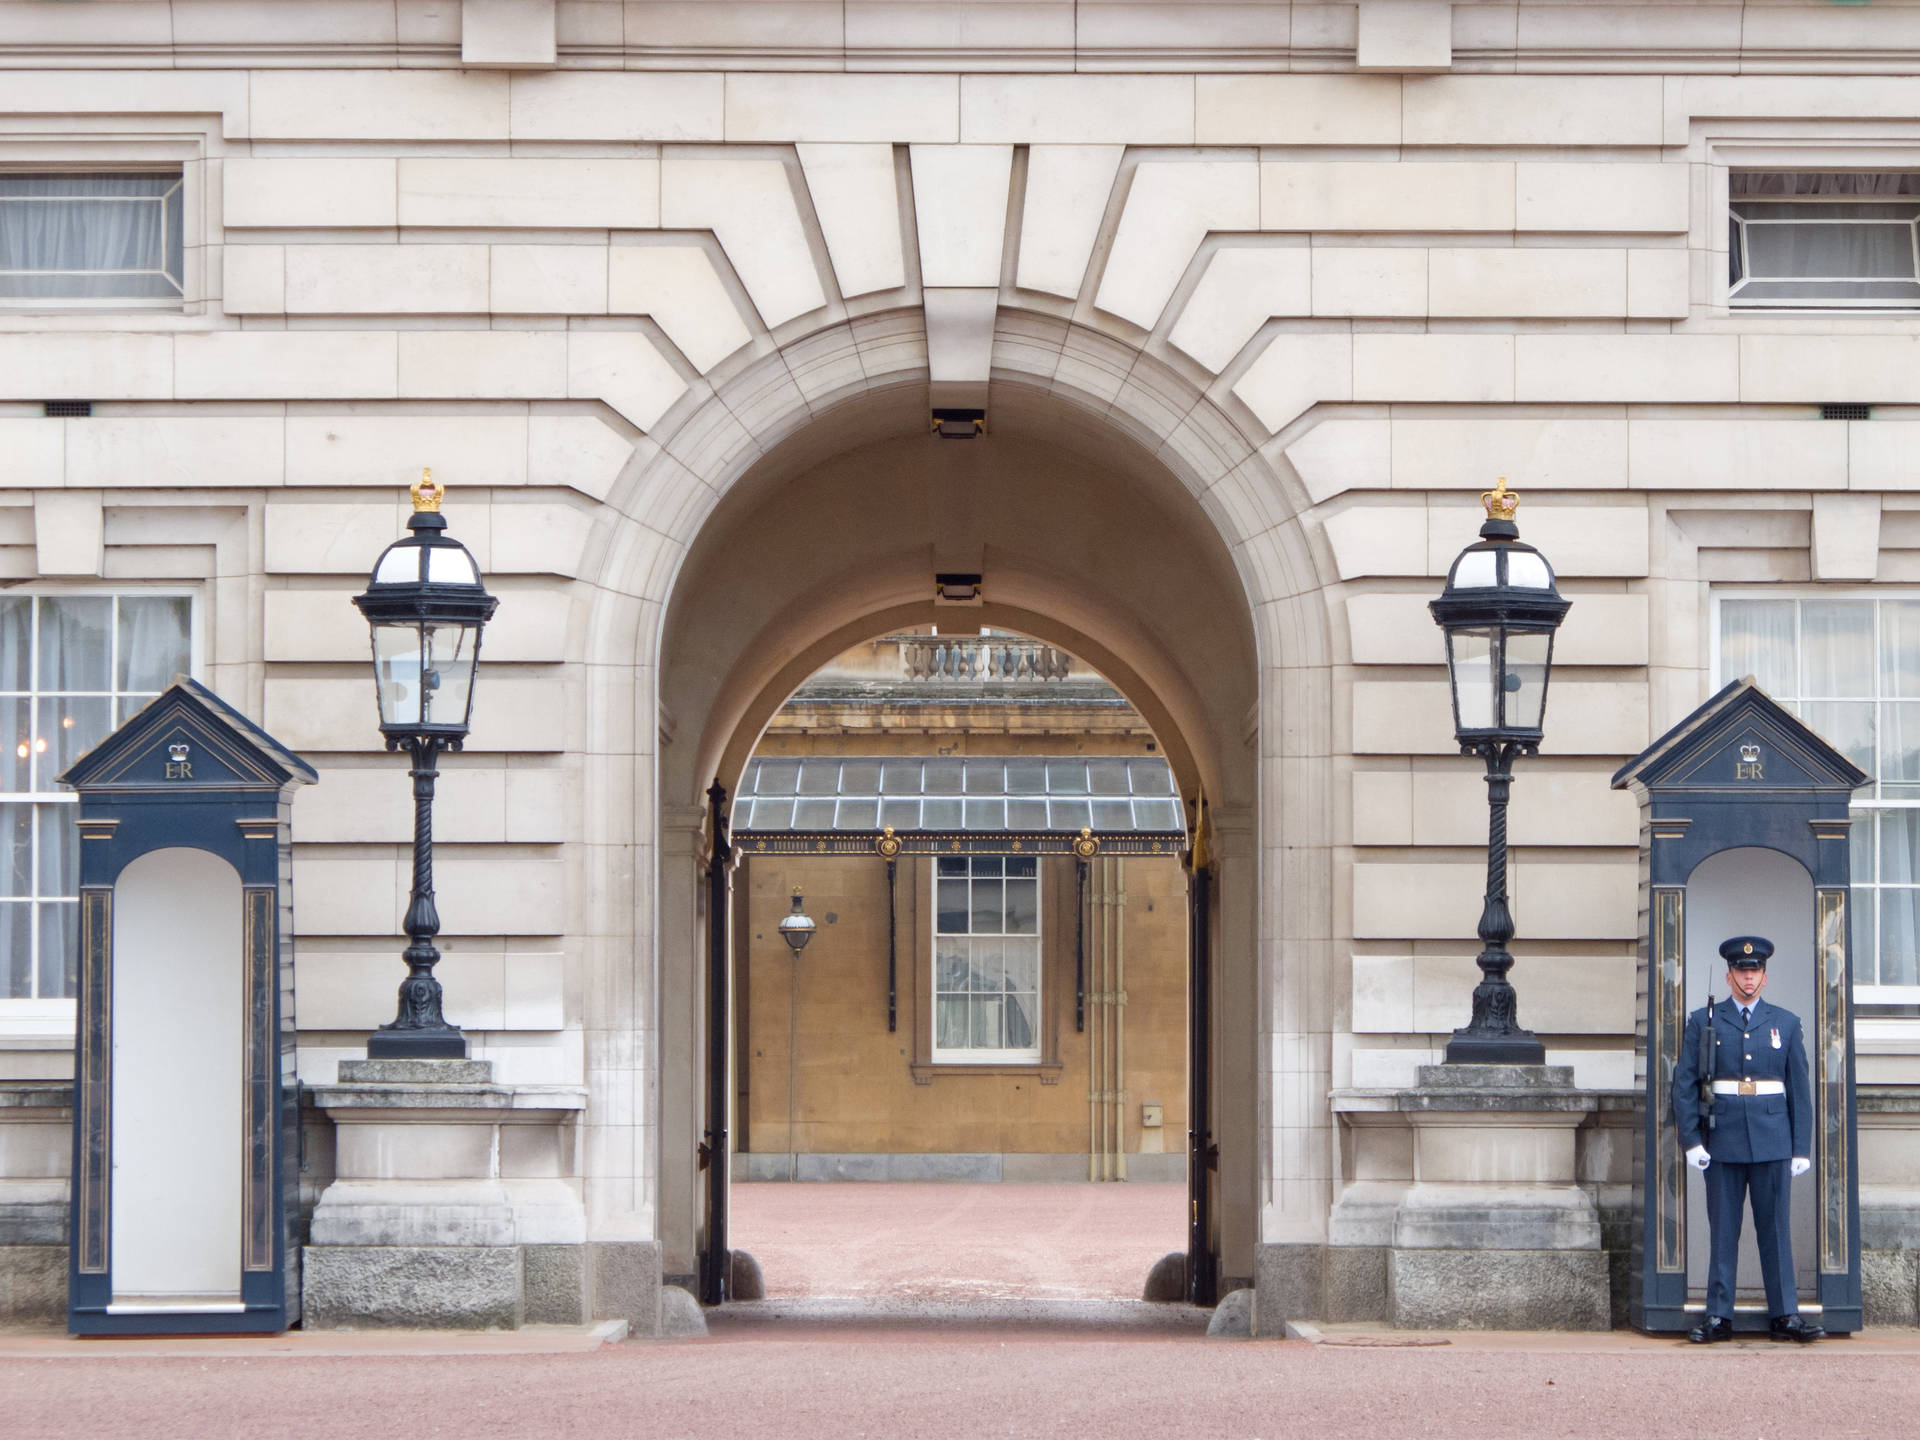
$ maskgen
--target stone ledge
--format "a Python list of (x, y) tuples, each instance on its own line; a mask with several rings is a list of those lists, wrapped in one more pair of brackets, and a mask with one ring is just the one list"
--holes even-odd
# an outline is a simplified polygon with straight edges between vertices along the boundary
[(307, 1086), (303, 1091), (312, 1107), (327, 1111), (369, 1110), (435, 1112), (459, 1111), (498, 1112), (577, 1112), (586, 1109), (588, 1091), (583, 1087), (552, 1085), (499, 1085), (493, 1084), (365, 1082)]
[(1446, 1250), (1395, 1250), (1389, 1255), (1388, 1282), (1392, 1322), (1397, 1328), (1483, 1330), (1607, 1330), (1610, 1324), (1610, 1285), (1608, 1257), (1604, 1251)]
[(490, 1085), (492, 1081), (492, 1061), (470, 1059), (413, 1059), (368, 1058), (339, 1060), (337, 1067), (337, 1080), (351, 1084), (376, 1083)]
[(308, 1329), (413, 1329), (514, 1330), (525, 1322), (523, 1253), (519, 1247), (356, 1247), (308, 1246), (303, 1253), (303, 1326)]

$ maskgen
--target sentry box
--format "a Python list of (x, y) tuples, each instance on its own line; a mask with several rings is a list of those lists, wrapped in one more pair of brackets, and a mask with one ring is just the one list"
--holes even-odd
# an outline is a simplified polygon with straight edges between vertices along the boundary
[(79, 792), (80, 873), (78, 982), (69, 1276), (69, 1329), (76, 1334), (278, 1332), (299, 1318), (297, 1257), (288, 1240), (298, 1165), (288, 820), (293, 790), (318, 778), (314, 770), (198, 682), (180, 678), (59, 778)]
[[(1613, 787), (1630, 789), (1641, 803), (1641, 961), (1644, 990), (1645, 1125), (1639, 1161), (1629, 1315), (1632, 1325), (1649, 1333), (1685, 1331), (1704, 1314), (1708, 1243), (1703, 1179), (1684, 1163), (1671, 1106), (1671, 1083), (1689, 1013), (1728, 994), (1718, 944), (1734, 934), (1763, 934), (1775, 943), (1766, 998), (1800, 1016), (1807, 1046), (1813, 1102), (1813, 1171), (1792, 1185), (1791, 1231), (1800, 1307), (1835, 1334), (1857, 1331), (1862, 1317), (1850, 906), (1850, 798), (1871, 777), (1747, 679), (1732, 682), (1615, 774)], [(1767, 1331), (1769, 1322), (1751, 1224), (1743, 1228), (1733, 1322), (1736, 1333)]]

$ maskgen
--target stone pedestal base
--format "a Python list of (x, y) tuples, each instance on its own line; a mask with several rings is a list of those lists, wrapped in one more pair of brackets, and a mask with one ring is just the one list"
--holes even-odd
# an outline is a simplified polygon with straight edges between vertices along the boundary
[[(313, 1088), (314, 1102), (335, 1124), (336, 1177), (318, 1199), (304, 1256), (304, 1324), (313, 1329), (407, 1328), (513, 1329), (529, 1323), (580, 1324), (589, 1319), (591, 1283), (574, 1133), (586, 1092), (573, 1087), (496, 1087), (488, 1061), (408, 1059), (342, 1062), (339, 1084)], [(650, 1330), (652, 1316), (623, 1315), (639, 1330)]]
[(1389, 1259), (1389, 1303), (1394, 1326), (1410, 1329), (1512, 1330), (1607, 1330), (1610, 1325), (1609, 1259), (1601, 1250), (1431, 1250), (1395, 1249)]

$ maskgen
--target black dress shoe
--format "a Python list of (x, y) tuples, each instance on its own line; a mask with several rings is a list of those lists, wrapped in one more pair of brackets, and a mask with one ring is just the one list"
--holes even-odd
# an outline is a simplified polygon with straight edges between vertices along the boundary
[(1732, 1329), (1731, 1320), (1725, 1317), (1709, 1316), (1687, 1333), (1688, 1342), (1702, 1344), (1726, 1341), (1732, 1339)]
[(1810, 1343), (1827, 1337), (1822, 1325), (1796, 1314), (1791, 1316), (1777, 1316), (1772, 1318), (1770, 1324), (1770, 1338), (1777, 1342)]

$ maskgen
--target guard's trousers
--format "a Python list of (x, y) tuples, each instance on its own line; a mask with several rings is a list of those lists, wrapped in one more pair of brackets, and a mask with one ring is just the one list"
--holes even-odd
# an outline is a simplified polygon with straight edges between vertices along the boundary
[(1711, 1262), (1706, 1304), (1707, 1315), (1733, 1318), (1737, 1263), (1745, 1204), (1750, 1195), (1755, 1224), (1757, 1246), (1770, 1317), (1797, 1315), (1798, 1306), (1790, 1228), (1790, 1163), (1787, 1159), (1743, 1164), (1713, 1159), (1704, 1176), (1711, 1241)]

